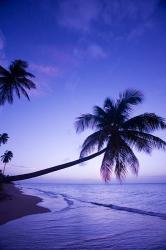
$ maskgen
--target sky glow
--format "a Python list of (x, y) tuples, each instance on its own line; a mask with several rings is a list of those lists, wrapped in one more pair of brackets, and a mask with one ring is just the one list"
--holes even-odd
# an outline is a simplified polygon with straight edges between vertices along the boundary
[[(6, 66), (15, 59), (22, 59), (28, 62), (31, 70), (36, 76), (35, 82), (38, 89), (30, 93), (31, 101), (29, 102), (23, 98), (15, 101), (13, 105), (6, 105), (0, 108), (1, 124), (1, 132), (7, 132), (10, 138), (9, 142), (0, 148), (2, 154), (6, 149), (14, 151), (14, 158), (7, 168), (7, 173), (24, 173), (49, 167), (75, 159), (79, 157), (80, 147), (83, 141), (90, 132), (88, 131), (79, 135), (75, 133), (74, 122), (76, 117), (83, 113), (90, 113), (94, 105), (102, 106), (106, 97), (117, 98), (119, 93), (128, 88), (140, 89), (145, 95), (145, 102), (141, 105), (137, 106), (133, 114), (134, 115), (146, 112), (154, 112), (161, 116), (166, 117), (166, 30), (166, 1), (154, 0), (137, 1), (133, 0), (87, 0), (56, 0), (37, 1), (28, 0), (22, 1), (0, 0), (0, 64)], [(99, 157), (81, 166), (77, 166), (51, 174), (46, 177), (55, 180), (78, 180), (87, 179), (100, 180), (100, 166), (101, 158)], [(144, 154), (137, 154), (140, 161), (139, 176), (166, 176), (166, 154), (155, 150), (150, 157)], [(160, 132), (156, 134), (166, 140), (165, 133)]]

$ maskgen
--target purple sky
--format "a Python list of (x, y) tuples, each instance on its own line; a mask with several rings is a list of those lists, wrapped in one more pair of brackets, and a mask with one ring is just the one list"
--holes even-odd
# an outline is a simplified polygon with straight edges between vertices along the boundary
[[(81, 144), (90, 131), (80, 135), (75, 134), (74, 124), (75, 118), (83, 113), (91, 112), (94, 105), (102, 105), (104, 99), (108, 96), (116, 98), (118, 94), (127, 88), (134, 88), (142, 90), (145, 95), (145, 103), (137, 107), (133, 115), (145, 112), (154, 112), (166, 118), (165, 100), (166, 89), (166, 1), (152, 0), (143, 1), (133, 0), (58, 0), (47, 0), (43, 1), (35, 0), (0, 0), (0, 65), (7, 66), (13, 59), (22, 59), (29, 62), (31, 71), (36, 75), (37, 90), (30, 93), (31, 103), (25, 100), (17, 101), (12, 105), (7, 104), (0, 108), (1, 124), (1, 132), (7, 132), (10, 137), (9, 143), (1, 147), (1, 154), (7, 149), (13, 151), (14, 155), (13, 161), (7, 168), (8, 173), (23, 173), (49, 167), (78, 158)], [(57, 172), (46, 177), (61, 180), (99, 179), (100, 157), (82, 166), (75, 166), (70, 169)], [(164, 152), (154, 151), (151, 156), (137, 154), (140, 160), (140, 176), (157, 176), (166, 175), (166, 156)], [(158, 135), (166, 139), (165, 133), (159, 131)]]

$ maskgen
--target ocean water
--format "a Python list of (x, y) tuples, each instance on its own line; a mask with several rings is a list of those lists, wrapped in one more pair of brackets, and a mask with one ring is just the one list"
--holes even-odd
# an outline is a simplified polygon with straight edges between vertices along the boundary
[(0, 226), (0, 250), (45, 250), (64, 249), (68, 250), (73, 249), (83, 250), (110, 249), (122, 250), (147, 249), (166, 249), (166, 184), (134, 184), (112, 185), (97, 185), (77, 184), (73, 185), (69, 184), (64, 185), (60, 184), (39, 184), (21, 184), (21, 186), (26, 193), (40, 196), (43, 200), (40, 205), (47, 207), (52, 211), (49, 213), (31, 215), (9, 222), (4, 225)]

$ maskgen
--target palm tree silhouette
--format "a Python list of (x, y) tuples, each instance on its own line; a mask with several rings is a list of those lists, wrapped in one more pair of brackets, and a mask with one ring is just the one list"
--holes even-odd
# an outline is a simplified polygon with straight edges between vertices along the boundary
[(15, 93), (20, 100), (21, 94), (24, 95), (29, 101), (29, 97), (27, 91), (27, 90), (34, 89), (36, 88), (35, 83), (30, 79), (34, 77), (34, 75), (27, 71), (28, 65), (29, 64), (25, 61), (21, 60), (14, 60), (10, 65), (8, 69), (3, 68), (5, 67), (0, 66), (0, 105), (2, 105), (6, 103), (4, 102), (13, 103), (13, 98)]
[(0, 147), (1, 145), (1, 144), (5, 144), (9, 138), (7, 133), (2, 133), (4, 134), (0, 134)]
[(105, 145), (106, 149), (101, 166), (101, 175), (105, 181), (109, 181), (113, 170), (118, 179), (123, 179), (127, 172), (128, 166), (134, 174), (138, 175), (139, 162), (132, 149), (133, 147), (139, 151), (143, 151), (149, 154), (153, 148), (162, 149), (166, 149), (166, 142), (155, 136), (150, 133), (158, 129), (166, 129), (166, 124), (163, 118), (158, 116), (153, 113), (146, 113), (130, 118), (130, 114), (132, 110), (132, 106), (142, 102), (143, 100), (143, 95), (140, 91), (132, 90), (126, 90), (124, 93), (120, 94), (119, 99), (115, 102), (109, 98), (106, 99), (102, 108), (98, 106), (94, 107), (93, 114), (85, 114), (79, 117), (76, 122), (76, 126), (77, 132), (81, 132), (88, 128), (96, 130), (95, 132), (86, 138), (82, 146), (82, 149), (79, 157), (82, 158), (91, 152), (96, 148), (99, 152)]
[[(101, 174), (104, 180), (106, 181), (110, 180), (113, 169), (117, 178), (121, 179), (126, 175), (128, 167), (131, 169), (134, 174), (138, 173), (139, 162), (134, 153), (132, 148), (149, 153), (155, 148), (164, 150), (166, 147), (166, 142), (158, 137), (151, 134), (156, 130), (166, 128), (165, 120), (161, 117), (153, 113), (146, 113), (130, 118), (130, 114), (134, 105), (140, 104), (143, 100), (143, 96), (141, 92), (128, 89), (123, 94), (122, 92), (116, 102), (107, 97), (102, 108), (95, 105), (93, 114), (84, 114), (77, 118), (76, 123), (75, 123), (77, 132), (81, 132), (88, 128), (95, 129), (94, 133), (87, 137), (83, 144), (79, 159), (74, 161), (49, 168), (30, 173), (20, 175), (5, 177), (4, 181), (14, 181), (27, 179), (39, 176), (70, 167), (92, 159), (104, 153), (104, 155), (101, 166)], [(98, 149), (96, 153), (89, 155), (94, 149)]]
[(5, 171), (6, 164), (9, 163), (9, 160), (10, 162), (13, 157), (13, 153), (10, 151), (5, 151), (5, 153), (1, 156), (1, 160), (4, 164), (3, 175)]

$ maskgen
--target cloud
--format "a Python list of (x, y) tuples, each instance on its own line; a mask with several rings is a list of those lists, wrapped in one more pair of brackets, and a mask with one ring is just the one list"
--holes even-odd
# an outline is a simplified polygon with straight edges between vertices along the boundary
[(54, 76), (59, 76), (60, 72), (60, 69), (58, 67), (54, 66), (47, 65), (37, 64), (32, 64), (30, 65), (32, 69), (32, 70), (38, 73), (46, 75), (51, 77)]
[(49, 95), (53, 92), (54, 83), (53, 85), (49, 80), (49, 79), (44, 78), (40, 76), (38, 78), (37, 76), (34, 80), (34, 81), (36, 85), (36, 89), (32, 89), (30, 93), (31, 96), (37, 97), (41, 97)]
[(91, 44), (87, 49), (88, 55), (89, 53), (91, 57), (97, 59), (105, 58), (107, 57), (106, 53), (102, 47), (96, 44)]
[(105, 6), (103, 10), (102, 17), (107, 24), (112, 25), (116, 25), (125, 21), (125, 23), (129, 21), (141, 21), (146, 20), (150, 17), (151, 17), (155, 10), (157, 5), (158, 0), (150, 0), (152, 1), (146, 0), (142, 1), (134, 0), (111, 0), (113, 1), (102, 0), (105, 5)]
[(142, 36), (144, 33), (152, 28), (154, 24), (155, 14), (158, 7), (158, 0), (150, 0), (152, 1), (146, 0), (142, 1), (132, 0), (113, 0), (111, 1), (103, 0), (105, 4), (105, 8), (104, 8), (102, 13), (101, 16), (103, 23), (108, 26), (112, 33), (115, 39), (120, 38), (118, 37), (129, 40), (137, 38)]
[(90, 31), (92, 23), (97, 19), (99, 14), (100, 8), (100, 1), (94, 0), (84, 1), (86, 0), (69, 0), (71, 1), (65, 0), (61, 0), (59, 3), (59, 9), (58, 20), (59, 24), (66, 27), (70, 29), (76, 29), (74, 30), (85, 32)]
[(86, 60), (88, 59), (92, 60), (91, 59), (99, 60), (97, 59), (104, 59), (108, 56), (104, 48), (98, 44), (93, 43), (89, 43), (84, 46), (77, 47), (74, 49), (74, 53), (76, 57), (83, 60), (86, 59)]
[(134, 29), (133, 28), (129, 34), (128, 33), (127, 39), (130, 40), (138, 38), (142, 36), (145, 32), (153, 27), (153, 23), (149, 21), (150, 22), (144, 23), (140, 25)]
[(57, 49), (56, 47), (50, 48), (49, 52), (53, 54), (52, 55), (57, 62), (58, 60), (58, 64), (60, 65), (61, 68), (67, 67), (66, 66), (70, 68), (73, 67), (77, 66), (79, 63), (77, 59), (75, 57), (73, 53), (73, 48), (69, 46), (64, 47), (66, 48)]
[[(30, 66), (30, 69), (32, 72), (36, 77), (34, 80), (34, 83), (35, 81), (37, 87), (35, 90), (31, 90), (31, 95), (37, 97), (45, 96), (50, 94), (53, 92), (54, 84), (52, 84), (52, 78), (55, 78), (61, 76), (61, 71), (59, 67), (50, 65), (42, 64), (32, 63), (28, 66)], [(55, 81), (54, 82), (55, 84)]]
[[(110, 33), (114, 35), (114, 38), (120, 37), (128, 38), (129, 34), (136, 31), (138, 33), (142, 34), (153, 25), (147, 25), (147, 23), (150, 23), (150, 19), (152, 19), (155, 12), (158, 7), (159, 2), (166, 2), (163, 0), (146, 0), (142, 1), (134, 0), (91, 0), (87, 1), (83, 0), (59, 0), (59, 10), (57, 16), (58, 24), (72, 31), (74, 30), (81, 33), (81, 31), (83, 36), (88, 35), (91, 40), (100, 33), (100, 34), (105, 33), (105, 37)], [(134, 34), (130, 36), (134, 38)]]
[[(60, 36), (59, 41), (62, 39), (60, 35), (66, 33), (66, 43), (56, 46), (48, 46), (44, 49), (41, 50), (51, 58), (51, 61), (55, 62), (62, 71), (65, 72), (74, 68), (78, 68), (81, 62), (87, 60), (93, 60), (106, 59), (114, 48), (115, 43), (127, 42), (138, 39), (154, 27), (154, 19), (156, 11), (160, 2), (164, 2), (164, 0), (146, 0), (142, 1), (134, 0), (58, 0), (56, 1), (48, 0), (44, 11), (49, 11), (54, 18), (56, 17), (56, 23), (59, 27)], [(50, 75), (55, 73), (54, 70), (40, 67), (40, 71), (46, 74)]]

